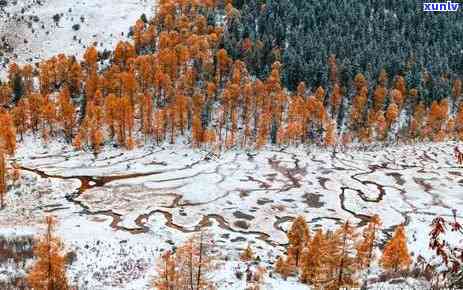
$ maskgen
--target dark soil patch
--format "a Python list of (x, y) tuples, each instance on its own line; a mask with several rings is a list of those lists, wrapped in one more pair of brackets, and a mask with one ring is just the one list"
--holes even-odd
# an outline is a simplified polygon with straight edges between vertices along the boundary
[(403, 186), (405, 184), (405, 180), (402, 178), (402, 174), (395, 172), (392, 172), (384, 174), (393, 178), (394, 178), (394, 179), (396, 183), (397, 184), (401, 186)]
[(264, 205), (268, 203), (273, 203), (274, 201), (270, 199), (264, 198), (260, 198), (262, 199), (258, 199), (257, 202), (258, 205)]
[(315, 208), (319, 208), (323, 207), (325, 203), (324, 202), (320, 202), (321, 194), (307, 193), (302, 197), (305, 199), (304, 202), (305, 203), (310, 207)]
[(244, 213), (240, 211), (237, 211), (233, 213), (233, 216), (237, 217), (235, 218), (244, 219), (250, 221), (254, 219), (255, 217), (251, 215), (247, 214)]
[(249, 224), (244, 220), (238, 220), (234, 222), (234, 226), (235, 226), (242, 229), (247, 229), (249, 228)]

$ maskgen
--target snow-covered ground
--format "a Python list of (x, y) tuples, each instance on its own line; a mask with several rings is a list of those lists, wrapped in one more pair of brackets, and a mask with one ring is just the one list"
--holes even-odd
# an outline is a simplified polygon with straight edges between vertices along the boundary
[[(214, 276), (221, 289), (245, 289), (246, 283), (234, 277), (235, 268), (244, 268), (237, 255), (249, 244), (268, 268), (284, 250), (286, 239), (285, 231), (297, 215), (304, 215), (313, 230), (319, 227), (332, 229), (347, 219), (362, 227), (370, 215), (379, 214), (383, 221), (382, 239), (389, 237), (394, 227), (403, 222), (406, 226), (409, 246), (413, 253), (431, 260), (432, 252), (427, 249), (429, 224), (436, 215), (452, 216), (452, 209), (463, 209), (463, 172), (452, 156), (454, 143), (428, 144), (393, 147), (366, 152), (353, 150), (337, 154), (318, 148), (290, 148), (283, 150), (272, 148), (259, 152), (229, 151), (218, 157), (181, 145), (158, 147), (147, 147), (129, 152), (123, 150), (106, 148), (96, 159), (92, 154), (77, 152), (67, 145), (55, 142), (46, 146), (29, 137), (18, 149), (16, 160), (23, 167), (21, 181), (8, 192), (6, 208), (0, 211), (0, 236), (11, 239), (38, 234), (43, 230), (42, 218), (48, 214), (55, 214), (60, 222), (58, 232), (65, 242), (67, 252), (74, 252), (77, 258), (69, 268), (69, 278), (82, 289), (147, 289), (155, 273), (155, 260), (163, 251), (181, 243), (203, 228), (213, 234), (219, 251), (228, 259)], [(36, 62), (59, 53), (81, 56), (86, 47), (96, 42), (100, 50), (113, 48), (117, 41), (127, 39), (128, 29), (143, 12), (149, 17), (154, 11), (155, 0), (17, 0), (0, 9), (0, 34), (9, 45), (9, 49), (0, 48), (0, 78), (6, 74), (6, 68), (1, 66), (5, 58), (19, 63)], [(266, 277), (263, 289), (309, 289), (293, 280), (283, 281), (275, 277)], [(0, 266), (0, 281), (18, 269), (9, 264)]]
[[(8, 196), (8, 207), (0, 212), (0, 233), (40, 231), (40, 219), (46, 214), (53, 213), (60, 221), (59, 234), (65, 241), (68, 251), (76, 251), (77, 259), (69, 269), (70, 278), (86, 289), (145, 289), (155, 273), (155, 260), (163, 250), (179, 244), (201, 229), (207, 229), (214, 237), (222, 256), (231, 259), (215, 277), (223, 289), (244, 289), (231, 271), (242, 249), (250, 243), (265, 266), (270, 266), (278, 255), (283, 252), (286, 239), (285, 231), (296, 216), (304, 215), (313, 231), (316, 227), (333, 228), (345, 220), (349, 220), (361, 227), (371, 214), (379, 214), (383, 222), (382, 240), (388, 238), (396, 225), (404, 223), (408, 234), (408, 244), (415, 258), (419, 255), (431, 260), (432, 252), (427, 249), (429, 226), (435, 215), (451, 216), (453, 209), (463, 209), (463, 168), (455, 163), (452, 153), (454, 143), (426, 144), (390, 147), (366, 152), (353, 150), (335, 153), (321, 149), (301, 147), (282, 150), (269, 148), (261, 152), (228, 151), (217, 158), (203, 151), (193, 150), (180, 144), (161, 147), (147, 147), (129, 151), (108, 148), (95, 158), (93, 154), (76, 152), (66, 144), (55, 143), (45, 146), (30, 138), (20, 145), (15, 161), (22, 165), (22, 185), (11, 190)], [(264, 289), (296, 289), (278, 279), (268, 277)]]
[[(152, 16), (154, 11), (155, 0), (74, 0), (70, 1), (60, 0), (17, 0), (13, 1), (7, 0), (8, 5), (0, 9), (0, 45), (7, 42), (10, 49), (0, 49), (6, 58), (17, 63), (36, 62), (61, 53), (80, 57), (87, 47), (96, 43), (99, 50), (113, 49), (119, 40), (126, 40), (129, 29), (144, 12), (148, 18)], [(6, 75), (5, 67), (0, 67), (0, 77)], [(74, 30), (73, 25), (79, 25), (78, 30)], [(0, 53), (0, 65), (2, 62), (2, 53)]]

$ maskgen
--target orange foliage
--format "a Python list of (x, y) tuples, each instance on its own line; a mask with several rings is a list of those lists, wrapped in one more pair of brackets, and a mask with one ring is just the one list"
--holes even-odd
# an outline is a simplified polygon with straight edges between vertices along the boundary
[(336, 83), (333, 88), (331, 96), (331, 104), (333, 112), (337, 112), (342, 102), (342, 92), (340, 87), (339, 84)]
[(302, 216), (298, 216), (294, 221), (290, 229), (287, 234), (289, 243), (288, 248), (288, 258), (290, 262), (298, 267), (301, 254), (303, 249), (306, 245), (309, 239), (309, 230), (307, 224), (305, 220)]
[(356, 264), (362, 269), (369, 269), (371, 263), (374, 258), (374, 251), (375, 243), (378, 237), (378, 233), (381, 225), (381, 221), (378, 215), (374, 215), (366, 227), (363, 232), (363, 238), (361, 242), (356, 245), (357, 254), (356, 257)]
[(288, 262), (288, 260), (281, 256), (280, 256), (275, 263), (275, 271), (278, 273), (285, 279), (290, 276), (295, 272), (295, 267)]
[(75, 112), (74, 107), (70, 98), (69, 90), (66, 87), (60, 92), (58, 104), (59, 115), (58, 119), (59, 119), (63, 128), (65, 136), (69, 140), (71, 140), (73, 135), (72, 134), (73, 129), (75, 126)]
[(326, 126), (325, 140), (324, 141), (326, 146), (332, 146), (336, 144), (336, 135), (337, 137), (336, 130), (336, 123), (334, 120), (330, 120)]
[(249, 244), (248, 245), (244, 250), (240, 256), (240, 259), (243, 261), (252, 261), (254, 258), (254, 254)]
[(382, 109), (384, 104), (387, 93), (387, 89), (386, 88), (382, 86), (379, 86), (375, 89), (373, 97), (374, 103), (374, 109), (377, 111)]
[(400, 224), (396, 229), (391, 240), (389, 240), (384, 249), (383, 254), (381, 260), (381, 264), (384, 269), (388, 270), (392, 270), (396, 272), (400, 270), (407, 270), (411, 263), (411, 259), (410, 255), (408, 251), (407, 242), (404, 226)]
[(27, 279), (29, 286), (37, 290), (43, 290), (58, 289), (63, 290), (70, 289), (66, 276), (65, 263), (65, 257), (61, 254), (62, 250), (62, 244), (58, 237), (56, 237), (54, 231), (55, 231), (56, 221), (53, 217), (49, 216), (45, 219), (47, 227), (45, 234), (39, 239), (34, 247), (34, 253), (37, 258), (36, 262), (28, 274)]
[(397, 119), (398, 115), (398, 107), (395, 103), (391, 103), (388, 107), (385, 115), (388, 128), (389, 127), (390, 127), (393, 122)]
[(8, 111), (4, 112), (0, 111), (0, 151), (3, 150), (10, 155), (14, 155), (16, 148), (16, 130), (14, 126), (13, 119), (11, 115)]
[(326, 238), (322, 230), (317, 230), (312, 238), (309, 242), (307, 247), (302, 253), (300, 269), (300, 279), (302, 283), (307, 283), (312, 285), (316, 287), (320, 286), (322, 278), (327, 273), (327, 269), (328, 265), (326, 260), (328, 252), (328, 246)]
[(7, 189), (7, 175), (6, 162), (4, 154), (0, 149), (0, 209), (4, 208), (5, 206), (5, 196)]
[[(336, 132), (337, 117), (344, 117), (339, 111), (345, 94), (350, 94), (350, 88), (339, 81), (336, 55), (329, 55), (328, 62), (331, 89), (319, 87), (309, 90), (309, 85), (301, 82), (292, 95), (281, 84), (282, 66), (279, 49), (273, 49), (275, 61), (266, 80), (255, 79), (248, 71), (244, 60), (235, 60), (219, 45), (225, 28), (211, 22), (207, 15), (219, 4), (215, 0), (189, 1), (164, 0), (159, 3), (155, 16), (146, 23), (139, 19), (132, 26), (134, 42), (118, 42), (106, 65), (100, 65), (105, 55), (92, 46), (87, 48), (81, 62), (72, 56), (60, 54), (40, 63), (36, 70), (30, 63), (23, 66), (13, 63), (8, 68), (9, 83), (0, 85), (0, 105), (11, 102), (13, 77), (19, 76), (23, 80), (25, 96), (11, 109), (0, 112), (0, 146), (14, 153), (16, 129), (22, 140), (23, 134), (41, 132), (44, 139), (64, 136), (68, 143), (72, 141), (77, 149), (90, 149), (97, 153), (101, 145), (111, 141), (130, 150), (138, 143), (136, 132), (141, 132), (146, 143), (153, 140), (158, 144), (167, 140), (174, 144), (178, 134), (192, 139), (191, 146), (200, 147), (205, 144), (227, 149), (234, 146), (262, 148), (271, 141), (279, 144), (315, 142), (333, 146), (341, 138), (343, 145), (352, 142), (354, 137), (365, 144), (375, 140), (384, 141), (392, 124), (397, 120), (408, 95), (414, 111), (407, 134), (413, 138), (426, 135), (434, 140), (458, 137), (463, 139), (463, 111), (459, 110), (452, 120), (448, 119), (451, 114), (447, 100), (432, 103), (429, 113), (423, 103), (414, 104), (420, 92), (414, 88), (408, 91), (404, 76), (395, 76), (392, 88), (388, 83), (388, 76), (385, 70), (380, 71), (377, 84), (370, 97), (368, 79), (361, 73), (356, 74), (353, 81), (355, 92), (347, 119), (348, 132)], [(262, 50), (263, 42), (244, 39), (239, 48), (248, 56)], [(227, 1), (220, 7), (225, 7), (226, 23), (239, 17), (239, 11)], [(462, 90), (461, 80), (455, 79), (452, 85), (452, 104), (458, 103)], [(72, 100), (84, 99), (82, 105)], [(391, 103), (388, 108), (383, 108), (387, 100)]]
[(213, 243), (208, 234), (202, 233), (196, 235), (178, 248), (175, 254), (169, 251), (163, 254), (157, 266), (158, 270), (158, 274), (152, 285), (158, 289), (189, 289), (193, 290), (210, 289), (216, 289), (215, 284), (210, 280), (209, 273), (216, 268), (215, 258), (211, 253)]

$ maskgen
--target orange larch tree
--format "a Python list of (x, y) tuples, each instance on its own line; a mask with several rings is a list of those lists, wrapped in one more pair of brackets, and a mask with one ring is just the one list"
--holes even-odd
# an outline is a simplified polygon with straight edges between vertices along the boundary
[(386, 88), (382, 86), (377, 86), (373, 94), (373, 103), (374, 101), (373, 107), (375, 111), (377, 111), (383, 109), (384, 104), (387, 93), (387, 89)]
[(461, 79), (457, 79), (453, 81), (452, 90), (452, 97), (453, 97), (456, 102), (461, 95), (462, 93), (462, 83)]
[(287, 259), (280, 255), (275, 263), (275, 271), (279, 274), (285, 279), (289, 276), (293, 274), (295, 269), (294, 270), (294, 266), (289, 263)]
[(462, 94), (462, 83), (461, 79), (456, 79), (455, 81), (454, 79), (452, 86), (452, 90), (451, 94), (453, 103), (452, 110), (452, 112), (455, 112), (457, 106), (460, 101), (460, 98)]
[(456, 115), (455, 122), (455, 129), (458, 135), (459, 140), (463, 140), (463, 103), (461, 104), (460, 104)]
[(397, 105), (398, 110), (400, 110), (401, 109), (404, 102), (404, 98), (401, 91), (394, 89), (390, 91), (391, 97), (391, 101)]
[(51, 79), (50, 72), (51, 68), (49, 63), (45, 61), (40, 62), (39, 71), (40, 91), (41, 94), (48, 94), (50, 89), (51, 83)]
[(29, 95), (32, 92), (33, 88), (33, 76), (34, 70), (32, 65), (31, 64), (27, 64), (23, 67), (22, 71), (22, 75), (24, 79), (24, 85), (25, 95)]
[(105, 122), (109, 129), (109, 134), (111, 139), (115, 138), (116, 132), (116, 123), (118, 119), (118, 99), (114, 94), (110, 94), (106, 97), (105, 101), (104, 108), (105, 115), (104, 113), (104, 118)]
[(415, 140), (417, 137), (419, 133), (419, 125), (415, 118), (413, 117), (411, 117), (410, 120), (410, 122), (408, 130), (409, 138), (411, 138), (411, 140)]
[(288, 257), (289, 261), (295, 265), (296, 267), (299, 266), (300, 257), (303, 249), (305, 248), (310, 238), (309, 233), (309, 229), (304, 217), (300, 216), (293, 221), (292, 225), (287, 234), (289, 244), (288, 247)]
[(158, 289), (170, 289), (168, 290), (181, 289), (199, 290), (206, 289), (215, 289), (215, 284), (210, 279), (210, 274), (216, 267), (215, 257), (212, 254), (213, 243), (209, 235), (201, 232), (177, 248), (175, 255), (171, 252), (167, 252), (162, 256), (158, 266), (158, 273), (153, 284)]
[(90, 142), (91, 142), (94, 153), (96, 156), (99, 152), (100, 154), (101, 144), (103, 143), (104, 137), (101, 129), (100, 126), (96, 125), (91, 126), (90, 133)]
[(161, 143), (164, 140), (165, 136), (164, 132), (165, 132), (165, 123), (166, 116), (165, 118), (166, 113), (165, 109), (161, 109), (157, 111), (156, 111), (154, 116), (155, 116), (154, 128), (153, 131), (157, 144)]
[(57, 119), (56, 109), (56, 105), (49, 95), (44, 95), (41, 110), (41, 116), (43, 123), (43, 135), (49, 135), (54, 136), (54, 125)]
[(376, 131), (377, 139), (381, 141), (382, 140), (383, 140), (386, 134), (387, 130), (387, 123), (384, 112), (382, 110), (378, 110), (376, 114), (376, 121), (375, 123), (376, 127)]
[(47, 216), (45, 220), (47, 228), (43, 236), (39, 239), (34, 247), (34, 253), (37, 258), (37, 260), (29, 272), (27, 276), (28, 285), (35, 290), (65, 290), (70, 289), (66, 275), (65, 262), (65, 258), (62, 254), (62, 243), (55, 233), (56, 220), (52, 216)]
[(145, 140), (146, 143), (148, 139), (151, 135), (153, 131), (153, 113), (154, 115), (153, 106), (153, 101), (151, 96), (147, 94), (143, 96), (142, 106), (139, 110), (141, 111), (142, 116), (141, 121), (142, 119), (142, 130), (144, 134)]
[(6, 84), (2, 84), (1, 86), (0, 84), (0, 105), (5, 105), (10, 101), (12, 94), (13, 93), (11, 88), (10, 85)]
[(399, 113), (398, 106), (397, 104), (393, 103), (391, 103), (388, 107), (385, 115), (387, 124), (387, 127), (390, 128), (392, 124), (397, 118)]
[(218, 64), (217, 69), (218, 69), (217, 73), (218, 79), (219, 84), (221, 84), (223, 79), (225, 75), (228, 71), (230, 66), (231, 61), (226, 50), (224, 49), (220, 49), (217, 53), (217, 60)]
[(83, 135), (80, 131), (75, 137), (73, 140), (73, 145), (75, 149), (79, 151), (82, 150), (82, 145), (83, 147), (82, 140), (82, 135)]
[(431, 128), (430, 136), (429, 137), (433, 139), (441, 132), (445, 124), (448, 117), (448, 101), (445, 99), (439, 102), (437, 101), (433, 101), (431, 105), (431, 107), (428, 113), (427, 121), (427, 125)]
[(455, 136), (455, 122), (453, 118), (451, 117), (450, 117), (447, 122), (446, 126), (445, 127), (445, 132), (447, 137), (451, 140), (453, 140)]
[(7, 189), (7, 175), (6, 162), (5, 157), (3, 151), (0, 150), (0, 209), (4, 208), (5, 206), (5, 197)]
[(175, 99), (176, 105), (176, 109), (177, 114), (176, 118), (178, 122), (178, 126), (182, 137), (185, 133), (185, 131), (187, 124), (189, 111), (188, 113), (188, 99), (185, 95), (181, 94), (178, 94)]
[(70, 94), (74, 96), (76, 95), (80, 95), (81, 93), (82, 84), (81, 84), (83, 77), (82, 67), (80, 66), (79, 62), (74, 59), (72, 62), (69, 74), (69, 86)]
[(408, 250), (407, 243), (407, 238), (405, 233), (405, 229), (403, 225), (399, 225), (395, 230), (393, 236), (387, 243), (384, 249), (382, 257), (380, 263), (383, 268), (387, 270), (392, 270), (396, 272), (400, 270), (406, 270), (410, 265), (412, 260)]
[(198, 111), (197, 113), (194, 113), (192, 123), (192, 139), (193, 147), (197, 148), (198, 147), (201, 145), (202, 141), (203, 134), (203, 130), (201, 121), (201, 117)]
[(98, 75), (95, 67), (89, 73), (85, 82), (85, 97), (83, 101), (84, 102), (83, 107), (85, 109), (83, 113), (85, 114), (87, 110), (86, 108), (88, 104), (92, 101), (95, 95), (97, 89), (98, 83)]
[(132, 106), (130, 104), (130, 100), (128, 96), (124, 96), (117, 99), (116, 106), (116, 117), (117, 131), (118, 141), (121, 146), (127, 147), (128, 140), (132, 138), (132, 135), (134, 123), (134, 119)]
[(423, 125), (424, 122), (425, 124), (426, 110), (425, 106), (423, 102), (419, 102), (415, 107), (415, 111), (413, 113), (413, 118), (416, 122), (416, 134), (421, 135), (421, 130), (424, 126)]
[(336, 144), (336, 135), (337, 137), (336, 130), (336, 122), (333, 120), (331, 119), (326, 122), (325, 131), (326, 129), (325, 135), (324, 142), (326, 146), (332, 146)]
[(71, 100), (69, 91), (67, 87), (66, 87), (61, 90), (59, 97), (58, 106), (58, 112), (59, 116), (58, 118), (60, 121), (67, 141), (70, 142), (73, 137), (73, 130), (75, 126), (75, 110)]
[(95, 46), (91, 46), (86, 49), (86, 50), (83, 57), (84, 58), (84, 62), (86, 69), (87, 74), (88, 74), (96, 68), (98, 56), (98, 52)]
[(362, 269), (370, 268), (369, 267), (372, 260), (374, 252), (373, 252), (375, 244), (377, 239), (377, 235), (381, 225), (381, 221), (378, 215), (374, 215), (368, 224), (365, 228), (362, 234), (363, 238), (360, 243), (358, 243), (356, 247), (357, 251), (357, 255), (356, 257), (357, 261), (357, 265)]
[(365, 276), (363, 280), (363, 287), (366, 288), (367, 286), (367, 278), (370, 272), (370, 268), (371, 264), (375, 257), (374, 253), (375, 245), (377, 241), (378, 237), (378, 233), (380, 229), (381, 225), (381, 221), (378, 215), (374, 215), (364, 230), (362, 234), (363, 238), (356, 246), (356, 264), (361, 270), (366, 269)]
[(303, 251), (301, 256), (300, 271), (300, 279), (302, 283), (306, 283), (311, 285), (317, 287), (321, 286), (326, 279), (328, 266), (327, 268), (327, 241), (323, 231), (320, 229), (315, 232), (313, 238), (309, 242), (307, 247)]
[(328, 283), (325, 284), (326, 289), (339, 289), (343, 287), (351, 288), (357, 286), (356, 276), (357, 266), (355, 262), (355, 244), (357, 236), (355, 229), (349, 221), (346, 221), (342, 226), (329, 237), (328, 247), (329, 249), (327, 265), (330, 269), (331, 276)]
[(0, 109), (0, 150), (5, 150), (8, 155), (14, 155), (16, 148), (16, 129), (14, 125), (13, 119), (11, 115), (8, 111), (2, 112)]
[(335, 83), (332, 90), (331, 97), (331, 104), (332, 118), (336, 118), (335, 117), (339, 109), (342, 102), (343, 94), (342, 96), (342, 91), (340, 85), (337, 83)]
[(256, 146), (258, 148), (262, 148), (267, 142), (269, 134), (271, 121), (271, 113), (262, 113), (259, 123)]
[[(397, 76), (395, 80), (394, 88), (391, 93), (394, 101), (398, 106), (400, 110), (401, 109), (405, 100), (407, 95), (406, 82), (404, 77), (402, 76)], [(394, 90), (397, 90), (400, 94), (395, 93)]]
[(357, 131), (363, 124), (363, 118), (368, 98), (368, 83), (365, 77), (360, 72), (354, 77), (354, 82), (356, 89), (356, 95), (353, 99), (352, 104), (352, 109), (350, 115), (350, 119), (352, 130)]
[(27, 99), (21, 99), (18, 103), (11, 111), (12, 116), (14, 125), (16, 127), (17, 131), (20, 135), (20, 142), (21, 140), (22, 142), (24, 134), (28, 131), (29, 125), (28, 104), (29, 104)]
[(167, 110), (167, 117), (168, 125), (170, 129), (170, 143), (173, 144), (175, 143), (175, 139), (177, 132), (177, 124), (178, 126), (177, 117), (177, 109), (175, 106), (175, 102), (174, 104), (168, 107)]
[(41, 110), (43, 101), (43, 97), (39, 94), (37, 93), (33, 93), (28, 99), (29, 103), (28, 110), (28, 114), (30, 122), (31, 130), (32, 128), (33, 133), (37, 133), (39, 129), (39, 126), (41, 122)]
[(157, 270), (158, 274), (154, 280), (153, 285), (155, 289), (162, 290), (170, 290), (179, 289), (180, 285), (179, 284), (179, 279), (176, 265), (175, 256), (171, 251), (166, 251), (161, 257), (157, 264)]

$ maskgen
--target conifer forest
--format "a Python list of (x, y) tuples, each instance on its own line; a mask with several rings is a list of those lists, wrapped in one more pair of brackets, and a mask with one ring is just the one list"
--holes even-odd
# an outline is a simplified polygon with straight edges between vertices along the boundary
[(463, 289), (463, 85), (463, 2), (428, 3), (409, 0), (321, 0), (32, 0), (0, 1), (0, 289), (11, 290), (216, 290)]

